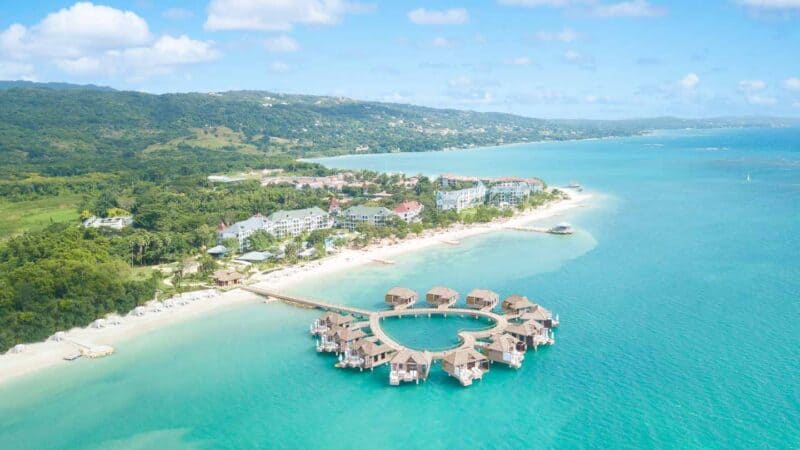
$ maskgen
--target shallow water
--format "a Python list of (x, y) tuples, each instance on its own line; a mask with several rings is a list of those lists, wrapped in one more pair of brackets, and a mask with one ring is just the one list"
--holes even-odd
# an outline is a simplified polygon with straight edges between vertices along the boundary
[[(384, 290), (399, 284), (423, 292), (434, 285), (448, 285), (464, 294), (473, 287), (489, 287), (504, 296), (520, 292), (561, 314), (561, 324), (553, 347), (529, 353), (520, 371), (495, 365), (482, 382), (464, 390), (436, 366), (428, 382), (396, 388), (388, 386), (385, 367), (368, 374), (332, 368), (336, 358), (316, 353), (306, 329), (317, 313), (280, 304), (246, 306), (162, 330), (120, 346), (113, 357), (50, 370), (0, 388), (0, 448), (170, 448), (313, 447), (541, 447), (798, 448), (800, 440), (800, 129), (686, 131), (623, 139), (529, 145), (455, 152), (348, 157), (325, 160), (334, 166), (433, 174), (448, 171), (462, 174), (540, 176), (554, 185), (576, 180), (605, 195), (591, 206), (551, 220), (572, 222), (581, 232), (569, 238), (521, 232), (506, 232), (465, 239), (460, 246), (441, 246), (396, 258), (395, 266), (375, 265), (356, 272), (331, 275), (295, 288), (296, 292), (369, 308), (381, 308)], [(414, 319), (402, 318), (404, 339), (447, 344), (454, 338), (452, 329), (412, 325)]]

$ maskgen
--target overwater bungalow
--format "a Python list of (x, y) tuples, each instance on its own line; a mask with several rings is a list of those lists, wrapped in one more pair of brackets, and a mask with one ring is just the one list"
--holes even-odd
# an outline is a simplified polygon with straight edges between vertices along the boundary
[(492, 291), (484, 289), (475, 289), (467, 295), (466, 300), (467, 305), (469, 308), (483, 310), (489, 310), (495, 307), (499, 301), (499, 295)]
[(529, 311), (536, 307), (536, 304), (530, 301), (526, 296), (516, 295), (512, 295), (504, 300), (501, 305), (503, 310), (506, 314), (521, 314)]
[(442, 367), (445, 372), (459, 380), (462, 386), (470, 386), (475, 379), (482, 379), (483, 374), (489, 371), (489, 361), (486, 356), (471, 348), (458, 349), (451, 352), (444, 356), (442, 360)]
[(365, 369), (372, 369), (380, 365), (388, 362), (395, 351), (389, 346), (380, 342), (374, 337), (368, 337), (358, 341), (349, 348), (346, 348), (342, 357), (341, 364), (346, 365), (353, 368), (357, 367), (362, 370)]
[(347, 348), (351, 348), (357, 342), (367, 336), (365, 332), (360, 328), (342, 327), (335, 327), (330, 329), (320, 336), (321, 340), (317, 347), (318, 351), (336, 352), (337, 353), (342, 352)]
[(389, 290), (385, 296), (385, 303), (395, 309), (404, 309), (413, 305), (418, 300), (418, 294), (414, 291), (408, 288), (400, 287), (394, 287)]
[(420, 380), (426, 380), (429, 374), (432, 361), (432, 355), (428, 352), (421, 352), (408, 349), (403, 349), (395, 354), (391, 360), (390, 367), (390, 385), (398, 385), (402, 382), (415, 382), (418, 384)]
[(315, 335), (320, 335), (332, 328), (337, 327), (349, 328), (355, 320), (353, 316), (347, 315), (342, 315), (334, 312), (328, 311), (321, 316), (310, 325), (310, 334)]
[(521, 323), (512, 323), (507, 326), (504, 331), (517, 339), (528, 347), (536, 348), (541, 345), (549, 345), (555, 342), (549, 329), (535, 321), (528, 321)]
[(524, 354), (527, 346), (515, 337), (507, 334), (498, 334), (491, 337), (491, 342), (482, 348), (482, 351), (490, 361), (504, 363), (515, 369), (520, 368), (524, 359)]
[(441, 286), (437, 286), (430, 289), (426, 294), (426, 301), (431, 306), (442, 309), (453, 306), (458, 300), (459, 296), (458, 292), (447, 287)]
[(535, 321), (547, 328), (556, 328), (559, 324), (557, 315), (554, 317), (551, 311), (535, 303), (534, 307), (520, 316), (520, 319), (524, 321)]

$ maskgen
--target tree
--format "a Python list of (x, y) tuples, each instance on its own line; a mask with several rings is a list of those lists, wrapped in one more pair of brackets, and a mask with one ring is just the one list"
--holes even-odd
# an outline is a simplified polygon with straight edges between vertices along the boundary
[(264, 251), (271, 247), (276, 241), (276, 238), (265, 230), (256, 230), (247, 240), (249, 250)]

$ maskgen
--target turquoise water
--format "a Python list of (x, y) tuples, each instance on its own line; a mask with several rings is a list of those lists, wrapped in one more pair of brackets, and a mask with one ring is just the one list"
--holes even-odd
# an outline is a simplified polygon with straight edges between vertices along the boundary
[[(104, 360), (82, 361), (0, 387), (0, 448), (353, 448), (357, 447), (502, 448), (539, 447), (798, 448), (800, 439), (800, 129), (686, 131), (623, 139), (529, 145), (455, 152), (347, 157), (324, 161), (333, 166), (432, 174), (537, 175), (556, 185), (575, 180), (605, 195), (595, 204), (551, 221), (571, 221), (581, 232), (570, 238), (519, 232), (497, 233), (396, 258), (397, 264), (326, 277), (295, 289), (300, 292), (369, 308), (383, 307), (382, 294), (391, 286), (406, 285), (420, 292), (442, 283), (463, 293), (476, 286), (492, 288), (503, 296), (520, 292), (558, 312), (562, 318), (556, 345), (530, 354), (519, 371), (495, 365), (483, 381), (465, 390), (435, 367), (430, 380), (417, 386), (389, 387), (385, 368), (367, 374), (333, 368), (334, 358), (316, 354), (306, 328), (316, 313), (279, 304), (246, 306), (172, 327), (118, 346), (118, 354)], [(406, 338), (448, 343), (453, 331), (421, 326)]]
[(450, 314), (446, 317), (439, 315), (433, 315), (432, 317), (422, 316), (416, 318), (411, 316), (387, 318), (381, 321), (381, 327), (391, 338), (404, 345), (417, 350), (440, 351), (456, 346), (461, 342), (456, 334), (460, 331), (470, 330), (470, 331), (487, 329), (495, 326), (494, 322), (487, 319), (474, 319), (468, 316), (464, 317), (456, 315)]

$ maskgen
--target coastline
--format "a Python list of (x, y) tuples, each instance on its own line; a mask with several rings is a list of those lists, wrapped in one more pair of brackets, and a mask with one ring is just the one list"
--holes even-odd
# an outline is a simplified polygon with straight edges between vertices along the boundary
[[(166, 326), (184, 321), (227, 308), (264, 301), (262, 297), (240, 289), (221, 291), (210, 289), (196, 294), (207, 292), (212, 294), (187, 303), (156, 312), (149, 309), (143, 316), (129, 315), (120, 318), (119, 323), (101, 328), (75, 328), (66, 332), (61, 342), (49, 341), (27, 344), (21, 353), (8, 352), (0, 355), (0, 385), (50, 367), (67, 364), (63, 357), (75, 353), (78, 347), (75, 343), (88, 346), (114, 345)], [(574, 208), (583, 207), (595, 194), (569, 191), (570, 198), (549, 204), (545, 207), (516, 214), (512, 217), (500, 219), (485, 224), (457, 225), (444, 230), (432, 230), (401, 240), (377, 243), (360, 250), (346, 249), (320, 260), (251, 277), (248, 284), (264, 284), (271, 289), (284, 289), (312, 278), (360, 266), (390, 261), (392, 257), (440, 245), (460, 245), (460, 240), (474, 236), (505, 230), (554, 217)]]

